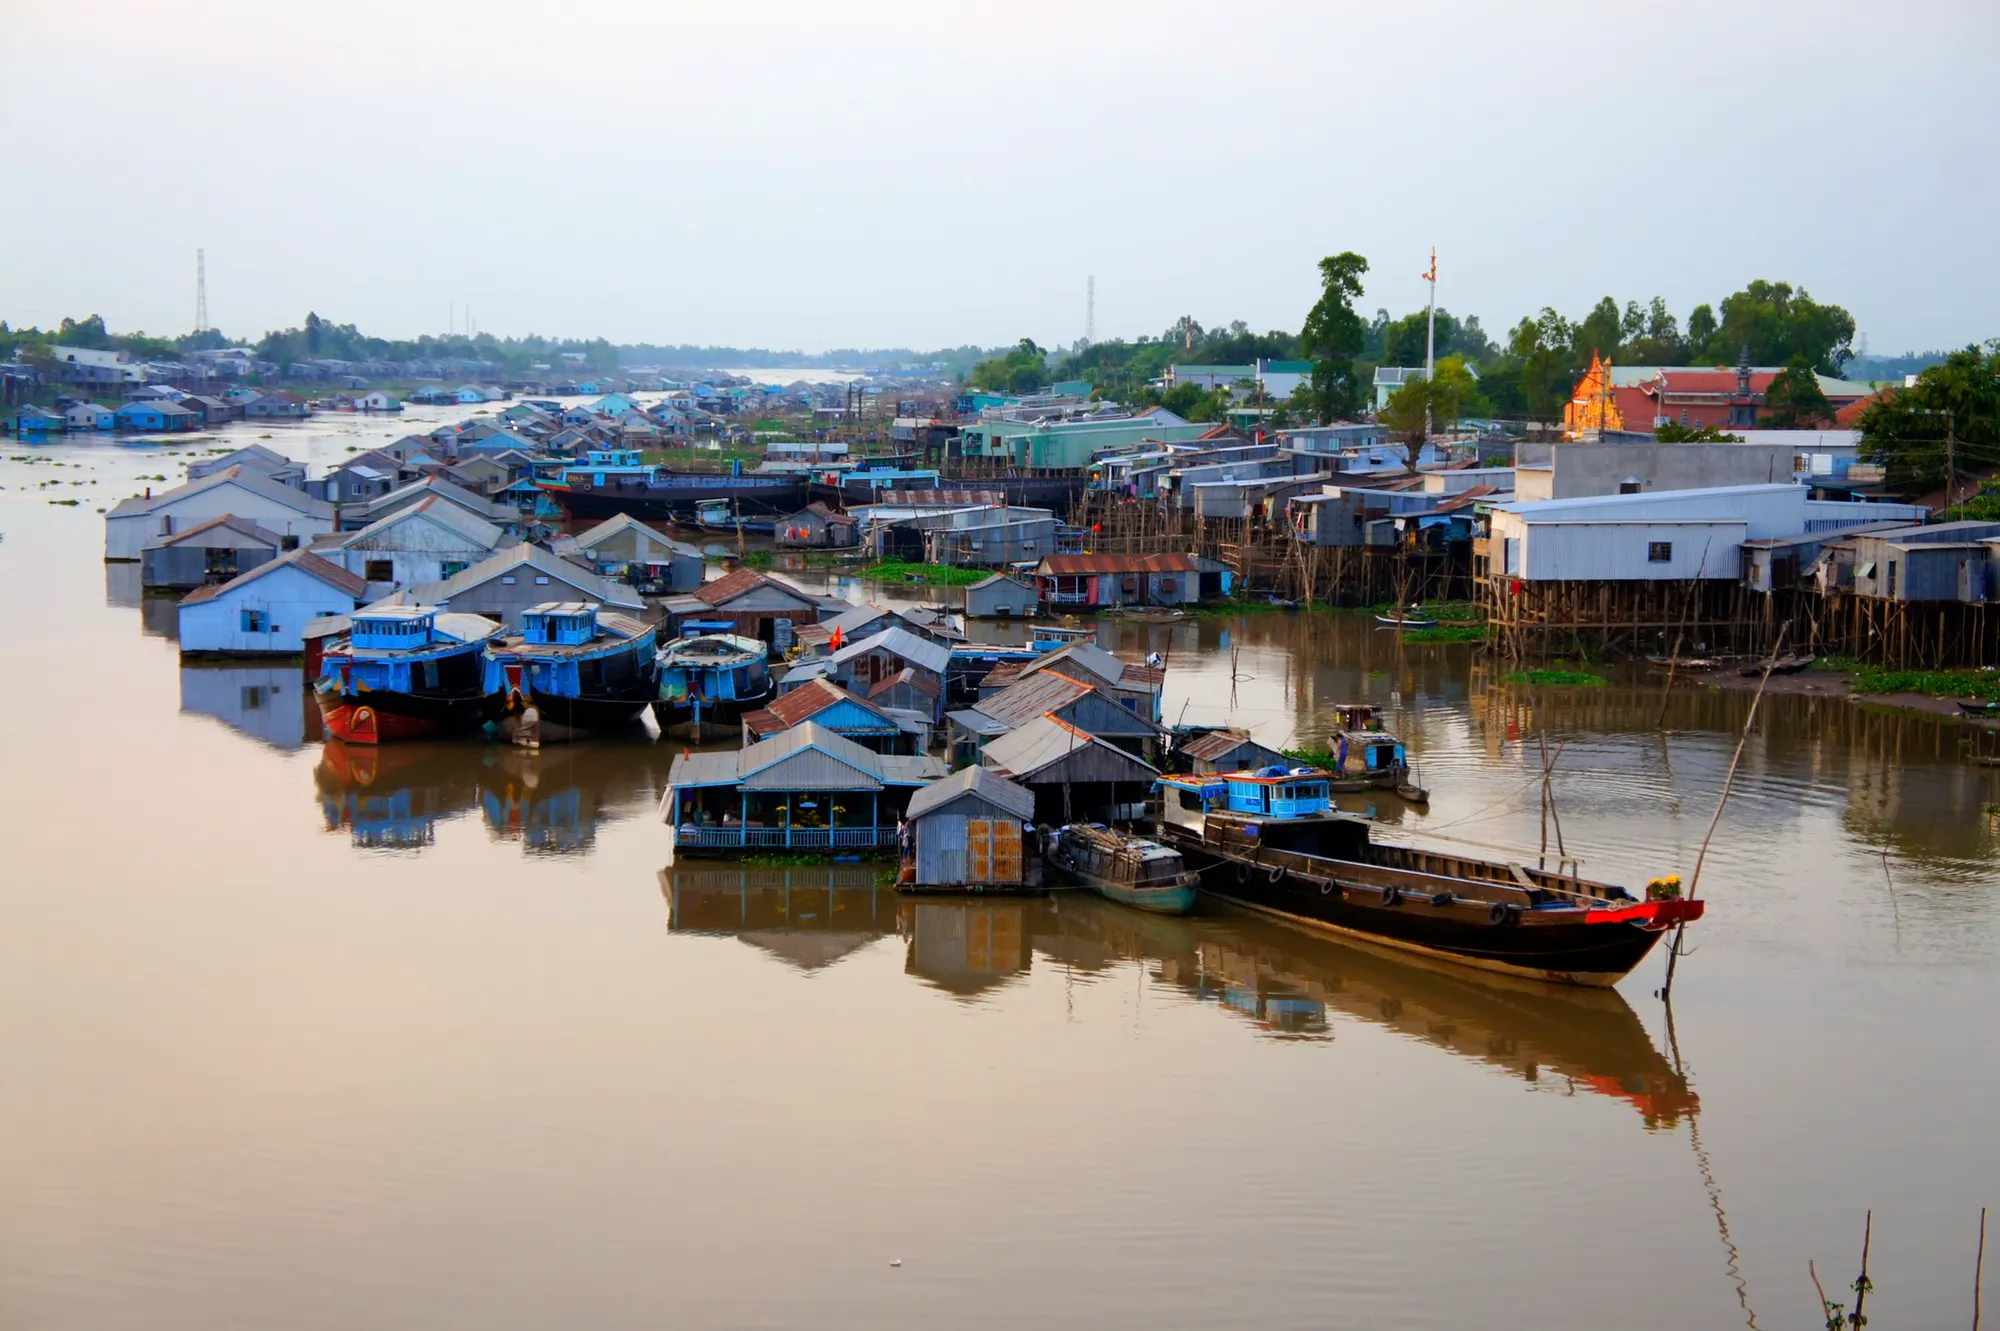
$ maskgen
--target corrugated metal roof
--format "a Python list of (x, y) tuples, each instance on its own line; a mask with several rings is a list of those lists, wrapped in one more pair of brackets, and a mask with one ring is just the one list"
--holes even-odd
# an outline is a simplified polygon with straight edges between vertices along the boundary
[(118, 517), (151, 512), (160, 506), (224, 485), (234, 485), (281, 505), (312, 516), (331, 519), (334, 511), (332, 504), (310, 497), (303, 491), (273, 480), (263, 472), (241, 466), (234, 466), (148, 497), (136, 496), (122, 500), (107, 513), (107, 517)]
[(884, 695), (900, 684), (906, 684), (919, 693), (932, 698), (939, 696), (940, 689), (938, 681), (934, 678), (919, 674), (913, 667), (906, 667), (882, 679), (870, 688), (868, 695), (870, 699)]
[(880, 789), (880, 756), (812, 721), (807, 722), (743, 749), (738, 756), (738, 775), (744, 789)]
[(1171, 553), (1144, 555), (1110, 554), (1069, 554), (1045, 556), (1038, 569), (1047, 576), (1062, 576), (1185, 573), (1196, 573), (1200, 569), (1194, 558), (1188, 554)]
[(982, 799), (1023, 820), (1032, 818), (1035, 806), (1033, 793), (985, 767), (973, 765), (924, 787), (911, 799), (907, 813), (911, 820), (945, 807), (966, 796)]
[(1216, 731), (1202, 736), (1181, 748), (1180, 752), (1195, 760), (1215, 761), (1246, 745), (1257, 743), (1248, 737), (1235, 735), (1222, 731)]
[(810, 594), (796, 587), (748, 568), (740, 568), (696, 589), (693, 594), (711, 606), (717, 606), (728, 600), (765, 585), (771, 585), (810, 603), (813, 599)]
[(198, 603), (237, 589), (281, 568), (294, 567), (352, 597), (359, 597), (365, 593), (367, 585), (364, 579), (300, 547), (256, 566), (226, 582), (203, 587), (183, 598), (182, 604)]
[(1157, 775), (1156, 769), (1109, 743), (1051, 716), (1044, 715), (986, 744), (983, 755), (985, 762), (1020, 780), (1032, 781), (1035, 776), (1081, 750), (1096, 747), (1134, 769), (1134, 781), (1144, 774)]
[(702, 553), (693, 546), (676, 540), (638, 520), (628, 513), (620, 513), (576, 535), (574, 539), (578, 548), (590, 549), (610, 537), (628, 529), (635, 529), (648, 539), (681, 555), (700, 559)]
[(226, 514), (205, 521), (176, 533), (156, 537), (142, 548), (148, 550), (170, 547), (220, 527), (225, 527), (238, 533), (269, 545), (274, 549), (282, 545), (282, 538), (249, 519)]
[(1093, 685), (1064, 675), (1057, 671), (1047, 671), (1027, 676), (978, 703), (978, 711), (1011, 728), (1060, 708), (1093, 691)]
[(702, 752), (698, 753), (684, 753), (675, 757), (670, 768), (668, 787), (731, 786), (737, 785), (740, 754), (724, 752)]
[(1009, 727), (976, 708), (955, 709), (947, 713), (947, 718), (969, 732), (985, 737), (1007, 734)]
[(944, 674), (950, 662), (950, 649), (901, 627), (892, 627), (881, 632), (845, 645), (839, 650), (830, 654), (826, 659), (836, 664), (841, 664), (872, 651), (883, 651), (936, 674)]

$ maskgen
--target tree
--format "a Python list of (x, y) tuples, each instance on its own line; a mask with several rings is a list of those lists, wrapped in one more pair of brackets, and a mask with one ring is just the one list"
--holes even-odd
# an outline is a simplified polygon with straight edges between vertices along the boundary
[(1700, 363), (1699, 358), (1705, 356), (1707, 347), (1716, 335), (1717, 324), (1713, 308), (1705, 303), (1696, 306), (1689, 316), (1686, 337), (1686, 359), (1691, 363)]
[(1941, 363), (1919, 373), (1914, 386), (1872, 399), (1860, 417), (1862, 459), (1883, 465), (1888, 486), (1901, 494), (1922, 494), (1972, 470), (2000, 466), (2000, 338), (1979, 347), (1970, 347), (1954, 352)]
[(970, 386), (995, 392), (1025, 394), (1037, 391), (1050, 383), (1044, 352), (1030, 339), (1024, 338), (1002, 357), (982, 361), (976, 364), (966, 380)]
[(1729, 433), (1713, 425), (1694, 426), (1668, 421), (1657, 427), (1654, 438), (1660, 443), (1696, 443), (1743, 442), (1742, 436)]
[(1521, 366), (1521, 393), (1530, 419), (1545, 425), (1554, 423), (1573, 386), (1572, 367), (1574, 348), (1579, 339), (1574, 327), (1551, 307), (1544, 307), (1538, 319), (1523, 318), (1510, 335), (1509, 349)]
[(1364, 343), (1366, 331), (1352, 304), (1362, 293), (1361, 276), (1368, 271), (1367, 259), (1351, 251), (1321, 259), (1319, 266), (1323, 293), (1308, 313), (1300, 337), (1301, 349), (1316, 361), (1312, 377), (1320, 424), (1358, 414), (1363, 398), (1353, 359)]
[[(1803, 356), (1810, 367), (1836, 375), (1851, 356), (1856, 321), (1843, 307), (1816, 303), (1803, 289), (1794, 290), (1788, 283), (1757, 280), (1723, 300), (1719, 325), (1698, 344), (1707, 361), (1716, 364), (1733, 364), (1746, 345), (1753, 364), (1786, 364), (1795, 356)], [(1690, 341), (1695, 337), (1694, 316), (1690, 317)]]
[(1771, 428), (1786, 429), (1808, 429), (1831, 424), (1835, 413), (1805, 357), (1796, 354), (1787, 365), (1772, 381), (1765, 393), (1764, 414), (1760, 423)]
[(1453, 356), (1437, 360), (1433, 376), (1411, 379), (1392, 394), (1378, 415), (1378, 421), (1403, 439), (1406, 449), (1406, 467), (1414, 471), (1420, 446), (1426, 439), (1428, 429), (1439, 428), (1453, 431), (1465, 416), (1490, 414), (1491, 405), (1480, 391), (1480, 384), (1463, 357)]
[(1621, 342), (1622, 316), (1614, 299), (1606, 295), (1574, 329), (1573, 344), (1579, 362), (1586, 361), (1594, 354), (1610, 360), (1616, 356)]

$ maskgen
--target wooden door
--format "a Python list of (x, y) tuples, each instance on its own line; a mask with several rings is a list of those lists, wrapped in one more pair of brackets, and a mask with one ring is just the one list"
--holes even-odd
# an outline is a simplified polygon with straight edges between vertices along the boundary
[(1022, 836), (1020, 824), (1012, 819), (968, 819), (966, 826), (966, 860), (969, 883), (1012, 885), (1022, 882)]

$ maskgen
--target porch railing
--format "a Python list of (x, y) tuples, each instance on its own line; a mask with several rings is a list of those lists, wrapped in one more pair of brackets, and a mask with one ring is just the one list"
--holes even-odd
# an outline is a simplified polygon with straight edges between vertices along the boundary
[(812, 849), (870, 848), (895, 845), (896, 833), (894, 827), (872, 828), (720, 827), (683, 824), (678, 828), (678, 845), (692, 847), (791, 848)]

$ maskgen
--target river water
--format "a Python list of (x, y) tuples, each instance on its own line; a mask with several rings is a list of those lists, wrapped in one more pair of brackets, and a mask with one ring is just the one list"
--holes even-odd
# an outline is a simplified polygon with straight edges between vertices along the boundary
[[(141, 602), (135, 567), (103, 565), (100, 509), (221, 442), (24, 444), (0, 440), (4, 866), (0, 873), (0, 1324), (14, 1330), (410, 1327), (1624, 1327), (1817, 1326), (1808, 1258), (1831, 1286), (1853, 1278), (1865, 1211), (1874, 1208), (1871, 1319), (1885, 1328), (1969, 1323), (1978, 1207), (2000, 1201), (1995, 1105), (2000, 773), (1969, 764), (1960, 727), (1821, 699), (1768, 698), (1701, 879), (1710, 906), (1665, 1009), (1658, 952), (1616, 992), (1580, 993), (1417, 964), (1218, 909), (1171, 922), (1092, 902), (904, 902), (861, 869), (748, 870), (704, 861), (669, 870), (656, 807), (674, 747), (626, 739), (521, 754), (472, 743), (355, 753), (320, 743), (296, 669), (181, 667), (168, 603)], [(1379, 810), (1401, 833), (1520, 858), (1540, 849), (1540, 748), (1560, 751), (1552, 784), (1564, 843), (1591, 876), (1629, 883), (1692, 869), (1750, 698), (1689, 690), (1659, 728), (1656, 682), (1533, 695), (1499, 680), (1465, 648), (1407, 649), (1360, 617), (1266, 615), (1104, 628), (1107, 645), (1169, 654), (1168, 718), (1237, 720), (1269, 743), (1318, 737), (1330, 702), (1377, 702), (1415, 750), (1432, 807)], [(323, 464), (452, 411), (229, 429)]]

